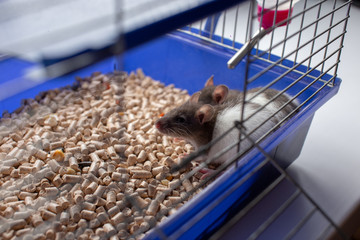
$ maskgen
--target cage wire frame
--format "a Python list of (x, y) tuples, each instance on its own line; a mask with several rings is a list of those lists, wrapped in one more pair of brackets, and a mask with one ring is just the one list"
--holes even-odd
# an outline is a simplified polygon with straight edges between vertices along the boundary
[[(319, 239), (328, 236), (330, 229), (335, 229), (337, 236), (345, 240), (349, 238), (335, 223), (327, 214), (287, 172), (269, 154), (265, 152), (259, 144), (262, 140), (289, 118), (300, 108), (323, 88), (332, 87), (337, 76), (337, 71), (349, 16), (351, 1), (338, 3), (338, 1), (334, 0), (332, 9), (323, 13), (322, 6), (325, 1), (321, 1), (311, 4), (311, 1), (303, 0), (303, 7), (299, 12), (295, 12), (276, 24), (276, 14), (279, 5), (285, 2), (290, 2), (289, 9), (293, 7), (293, 0), (287, 1), (277, 0), (275, 5), (271, 9), (275, 11), (275, 16), (272, 26), (267, 29), (261, 28), (263, 17), (266, 12), (263, 4), (259, 19), (261, 23), (255, 24), (258, 16), (254, 10), (256, 1), (250, 1), (244, 45), (241, 49), (235, 46), (236, 42), (237, 26), (240, 5), (236, 6), (234, 28), (231, 43), (225, 43), (225, 29), (227, 10), (223, 12), (222, 22), (219, 20), (221, 13), (216, 14), (195, 24), (195, 29), (192, 24), (180, 30), (204, 40), (239, 52), (244, 51), (242, 57), (246, 58), (246, 68), (244, 86), (244, 91), (242, 113), (244, 112), (245, 104), (273, 85), (283, 77), (292, 72), (300, 73), (301, 77), (281, 91), (268, 102), (263, 105), (259, 110), (260, 111), (299, 81), (305, 77), (310, 77), (314, 80), (304, 89), (297, 94), (279, 109), (279, 111), (295, 99), (304, 91), (316, 82), (322, 82), (323, 86), (302, 103), (291, 113), (259, 139), (254, 141), (249, 135), (253, 132), (248, 133), (241, 127), (243, 122), (248, 121), (255, 113), (246, 119), (241, 114), (241, 121), (234, 124), (240, 131), (239, 140), (242, 135), (249, 139), (265, 158), (264, 162), (258, 165), (252, 174), (269, 162), (282, 174), (250, 203), (236, 214), (234, 218), (223, 225), (210, 239), (218, 239), (238, 221), (243, 217), (273, 189), (285, 178), (293, 184), (297, 189), (284, 204), (266, 220), (248, 239), (256, 239), (294, 201), (299, 195), (303, 195), (312, 204), (313, 208), (288, 234), (284, 239), (290, 239), (303, 227), (306, 222), (315, 212), (319, 212), (331, 225), (321, 233)], [(247, 99), (246, 95), (248, 86), (266, 72), (276, 66), (280, 66), (288, 70), (285, 73), (276, 78), (255, 95)], [(268, 67), (252, 76), (249, 76), (248, 65), (260, 59), (271, 64)], [(277, 28), (286, 23), (284, 37), (278, 42), (274, 43), (274, 35)], [(299, 29), (289, 35), (290, 22), (297, 17), (301, 18)], [(317, 8), (316, 20), (305, 25), (305, 14)], [(260, 41), (266, 34), (270, 34), (270, 46), (261, 51)], [(313, 36), (302, 44), (303, 32), (313, 26)], [(286, 51), (286, 45), (289, 39), (297, 37), (296, 48)], [(311, 45), (309, 54), (304, 58), (299, 60), (299, 51), (307, 46)], [(281, 47), (280, 58), (275, 61), (270, 58), (275, 47)], [(330, 19), (328, 27), (324, 29), (319, 28), (319, 23), (326, 18)], [(326, 36), (326, 41), (316, 50), (316, 42), (321, 36)], [(220, 23), (220, 38), (214, 39), (216, 26)], [(314, 65), (312, 58), (317, 54), (322, 54), (322, 58)], [(287, 65), (282, 62), (292, 56), (294, 60), (292, 66)], [(238, 146), (239, 151), (241, 139), (228, 148)], [(330, 45), (335, 43), (339, 44), (329, 53)], [(300, 71), (297, 67), (306, 63), (306, 69)], [(320, 75), (316, 76), (311, 73), (316, 69), (320, 70)], [(344, 11), (342, 16), (336, 16), (337, 11)], [(334, 29), (339, 26), (340, 30), (333, 35)], [(252, 35), (253, 29), (258, 28), (257, 34)], [(323, 77), (329, 73), (333, 75), (329, 78)], [(236, 157), (230, 162), (237, 163)], [(229, 68), (233, 67), (229, 60), (228, 64)], [(251, 51), (254, 46), (255, 52)], [(329, 65), (330, 60), (334, 61)]]
[[(302, 74), (298, 81), (305, 77), (310, 77), (314, 81), (307, 87), (316, 82), (322, 82), (323, 86), (284, 118), (259, 139), (250, 139), (251, 132), (247, 132), (243, 127), (243, 122), (248, 121), (251, 117), (244, 119), (242, 113), (240, 122), (236, 122), (233, 127), (213, 141), (188, 156), (182, 164), (171, 169), (171, 172), (176, 172), (197, 157), (206, 153), (209, 148), (232, 130), (238, 129), (240, 133), (239, 140), (214, 156), (210, 157), (184, 176), (183, 181), (190, 178), (197, 172), (206, 167), (214, 160), (231, 149), (239, 146), (244, 139), (248, 139), (264, 156), (264, 160), (249, 173), (245, 177), (238, 185), (243, 183), (266, 164), (270, 163), (282, 174), (249, 204), (227, 223), (222, 226), (211, 238), (217, 239), (252, 208), (283, 180), (287, 178), (297, 189), (293, 195), (268, 219), (251, 235), (249, 239), (256, 239), (298, 196), (303, 195), (314, 207), (289, 233), (286, 239), (291, 239), (315, 212), (320, 212), (323, 216), (343, 239), (348, 238), (326, 213), (286, 171), (267, 153), (262, 149), (260, 142), (288, 119), (309, 100), (323, 88), (331, 87), (337, 75), (337, 70), (343, 44), (344, 35), (346, 31), (346, 24), (349, 16), (350, 2), (345, 2), (339, 5), (338, 0), (334, 0), (333, 10), (325, 13), (321, 11), (322, 5), (326, 0), (320, 1), (314, 4), (309, 4), (310, 1), (306, 0), (303, 3), (303, 9), (279, 23), (274, 22), (272, 27), (264, 31), (256, 24), (255, 1), (248, 2), (249, 6), (244, 43), (253, 39), (253, 30), (263, 31), (263, 37), (268, 39), (255, 39), (253, 43), (256, 51), (248, 51), (245, 55), (247, 65), (259, 60), (269, 62), (269, 67), (251, 77), (247, 71), (244, 86), (244, 103), (250, 101), (289, 73), (296, 72)], [(240, 5), (235, 7), (235, 20), (231, 45), (225, 43), (225, 30), (227, 10), (222, 15), (222, 21), (220, 21), (221, 13), (217, 14), (179, 30), (215, 44), (234, 50), (239, 51), (237, 44), (238, 18)], [(287, 69), (287, 71), (267, 85), (256, 95), (251, 98), (246, 97), (248, 86), (255, 81), (263, 74), (275, 66), (280, 66)], [(237, 162), (245, 153), (239, 151), (236, 155), (213, 172), (210, 177), (201, 182), (198, 187), (186, 193), (179, 202), (174, 204), (174, 208), (181, 202), (188, 199), (199, 189), (208, 184), (230, 166)], [(288, 23), (285, 27), (284, 37), (280, 42), (274, 43), (274, 35), (280, 25), (294, 20), (296, 18), (301, 18), (300, 29), (292, 33)], [(156, 196), (148, 208), (153, 204), (160, 202), (173, 190), (183, 184), (179, 182)], [(135, 193), (123, 196), (140, 212), (145, 212), (147, 209), (140, 206)], [(305, 14), (317, 8), (317, 18), (313, 23), (305, 24)], [(152, 223), (152, 231), (156, 232), (161, 239), (169, 239), (163, 230)], [(303, 32), (313, 27), (313, 38), (303, 43)], [(298, 62), (300, 50), (310, 45), (310, 54)], [(281, 91), (262, 107), (259, 111), (265, 107), (292, 87), (295, 82)], [(320, 32), (319, 26), (321, 21), (330, 17), (328, 28)], [(287, 51), (288, 41), (297, 37), (295, 50)], [(336, 22), (336, 12), (346, 8), (346, 16)], [(325, 35), (326, 43), (316, 50), (316, 40)], [(334, 37), (332, 35), (332, 29), (343, 24), (342, 32)], [(131, 237), (141, 237), (148, 229), (139, 228)], [(294, 96), (277, 111), (279, 112), (298, 97), (305, 89)], [(216, 39), (216, 27), (219, 21), (222, 26), (220, 40)], [(280, 58), (274, 61), (270, 56), (280, 46)], [(292, 67), (283, 62), (292, 56), (294, 60)], [(156, 219), (161, 219), (169, 210), (156, 214)], [(322, 58), (318, 63), (314, 64), (316, 60), (314, 56), (322, 53)], [(333, 43), (338, 43), (338, 47), (333, 52), (329, 52)], [(322, 73), (318, 76), (310, 75), (316, 68)], [(335, 62), (327, 68), (327, 62), (335, 56)], [(267, 48), (263, 48), (264, 44), (270, 38), (270, 44)], [(307, 63), (306, 71), (297, 67)], [(192, 225), (190, 223), (181, 229), (185, 231)], [(280, 2), (279, 0), (274, 7), (276, 13)], [(332, 69), (332, 78), (326, 78)], [(207, 211), (211, 211), (214, 205), (208, 207)], [(321, 236), (325, 236), (329, 232), (325, 231)], [(195, 25), (199, 26), (198, 30), (194, 29)], [(123, 223), (128, 224), (126, 217)], [(175, 239), (180, 236), (170, 236)], [(294, 0), (290, 0), (291, 7)]]

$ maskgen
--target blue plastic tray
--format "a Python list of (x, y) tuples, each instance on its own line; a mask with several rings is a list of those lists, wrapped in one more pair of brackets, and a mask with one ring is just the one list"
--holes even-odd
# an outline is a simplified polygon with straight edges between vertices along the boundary
[[(233, 55), (234, 51), (199, 39), (183, 33), (176, 32), (157, 39), (126, 52), (122, 59), (125, 71), (133, 71), (141, 67), (145, 74), (166, 84), (174, 83), (176, 87), (187, 89), (190, 94), (202, 88), (207, 78), (213, 74), (216, 84), (225, 84), (232, 88), (243, 89), (245, 63), (241, 62), (234, 70), (227, 69), (226, 62)], [(255, 148), (241, 160), (243, 166), (239, 169), (232, 168), (217, 179), (204, 191), (191, 200), (165, 222), (156, 227), (166, 235), (175, 239), (189, 239), (206, 238), (215, 229), (230, 217), (232, 212), (238, 211), (278, 176), (278, 172), (268, 164), (250, 178), (246, 176), (265, 158)], [(298, 98), (299, 102), (303, 102), (319, 89), (319, 92), (306, 103), (302, 107), (299, 112), (262, 142), (262, 147), (273, 156), (286, 161), (281, 165), (286, 166), (296, 159), (300, 151), (312, 118), (316, 110), (337, 93), (341, 80), (335, 79), (333, 87), (325, 86), (323, 82), (318, 81), (307, 87), (309, 83), (314, 82), (313, 78), (305, 77), (289, 89), (288, 93), (293, 96), (305, 88), (307, 88)], [(112, 72), (115, 61), (113, 57), (63, 77), (61, 77), (41, 84), (0, 102), (0, 112), (6, 109), (11, 112), (20, 106), (20, 100), (24, 98), (32, 98), (42, 91), (71, 84), (76, 76), (89, 76), (93, 71)], [(16, 72), (33, 64), (17, 59), (9, 59), (0, 63), (0, 67), (6, 74), (0, 77), (0, 83), (16, 76)], [(280, 67), (274, 67), (249, 87), (264, 86), (287, 70)], [(272, 87), (282, 89), (299, 78), (300, 74), (291, 72)], [(262, 61), (256, 61), (250, 65), (250, 76), (267, 67), (270, 64)], [(152, 231), (146, 239), (161, 239), (157, 231)], [(284, 148), (289, 149), (289, 144), (294, 150), (294, 154), (280, 154)], [(293, 65), (288, 61), (284, 61), (283, 64)], [(312, 75), (320, 75), (315, 70)], [(277, 56), (271, 56), (275, 61)], [(325, 76), (328, 80), (332, 76)], [(304, 67), (300, 66), (299, 70)]]

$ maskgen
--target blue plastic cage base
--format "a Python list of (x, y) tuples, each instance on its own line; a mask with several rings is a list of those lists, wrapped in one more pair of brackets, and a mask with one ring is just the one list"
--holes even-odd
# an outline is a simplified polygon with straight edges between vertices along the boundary
[[(232, 88), (243, 90), (245, 62), (241, 62), (234, 70), (229, 70), (226, 65), (227, 60), (235, 53), (234, 51), (183, 33), (172, 33), (157, 39), (126, 52), (122, 57), (125, 71), (129, 72), (141, 67), (145, 74), (166, 84), (174, 84), (177, 88), (187, 89), (190, 94), (202, 89), (206, 80), (209, 76), (214, 75), (215, 84), (225, 84)], [(246, 179), (248, 173), (254, 171), (255, 167), (264, 160), (264, 156), (255, 148), (241, 160), (241, 168), (232, 167), (213, 182), (203, 191), (188, 202), (166, 221), (156, 227), (170, 237), (175, 237), (179, 239), (190, 239), (205, 238), (231, 217), (231, 213), (239, 210), (248, 203), (280, 174), (269, 164), (250, 178)], [(312, 78), (304, 77), (286, 92), (293, 96), (302, 90), (307, 89), (296, 99), (301, 103), (307, 101), (294, 116), (261, 142), (261, 146), (284, 167), (292, 163), (299, 155), (313, 116), (316, 111), (338, 91), (340, 84), (340, 79), (335, 79), (333, 87), (329, 86), (320, 81), (316, 81)], [(65, 76), (42, 83), (34, 87), (10, 97), (0, 102), (0, 111), (7, 110), (11, 112), (20, 106), (20, 100), (24, 98), (34, 98), (39, 92), (72, 84), (76, 76), (85, 77), (98, 70), (105, 73), (113, 71), (113, 67), (116, 62), (115, 58), (110, 58), (91, 66)], [(7, 75), (1, 77), (0, 83), (18, 77), (16, 72), (33, 64), (13, 58), (10, 62), (4, 61), (0, 63), (0, 67), (6, 66)], [(251, 87), (264, 86), (278, 76), (286, 71), (277, 65), (258, 79)], [(287, 75), (272, 87), (281, 90), (298, 79), (300, 74), (292, 73)], [(268, 63), (259, 60), (252, 63), (249, 69), (250, 75), (255, 74), (268, 66)], [(146, 239), (160, 239), (156, 231), (151, 231)], [(317, 90), (317, 94), (311, 97)], [(306, 87), (313, 82), (312, 86)]]

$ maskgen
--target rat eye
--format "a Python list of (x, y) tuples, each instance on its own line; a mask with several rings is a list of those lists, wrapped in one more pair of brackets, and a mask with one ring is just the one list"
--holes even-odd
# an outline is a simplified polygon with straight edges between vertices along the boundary
[(177, 124), (178, 123), (184, 123), (186, 121), (184, 117), (180, 116), (177, 116), (175, 120)]

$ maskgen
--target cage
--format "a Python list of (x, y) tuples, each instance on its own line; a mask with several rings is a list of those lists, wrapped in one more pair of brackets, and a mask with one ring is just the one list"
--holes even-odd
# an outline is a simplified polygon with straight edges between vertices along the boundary
[[(25, 237), (29, 236), (77, 238), (95, 236), (99, 238), (189, 239), (226, 238), (226, 233), (280, 184), (292, 184), (295, 189), (277, 209), (271, 210), (238, 236), (242, 239), (267, 239), (272, 233), (271, 229), (298, 198), (307, 198), (310, 207), (301, 219), (294, 219), (281, 227), (279, 238), (320, 238), (336, 232), (338, 236), (346, 238), (342, 231), (296, 182), (283, 170), (298, 157), (315, 112), (338, 91), (341, 80), (336, 76), (351, 2), (297, 0), (268, 2), (216, 1), (175, 1), (169, 4), (165, 1), (117, 2), (107, 1), (101, 6), (80, 1), (51, 4), (37, 0), (30, 6), (20, 1), (14, 3), (2, 2), (4, 11), (1, 19), (5, 32), (0, 50), (7, 54), (1, 55), (0, 64), (4, 70), (0, 90), (0, 107), (3, 112), (1, 134), (1, 163), (2, 237)], [(99, 101), (99, 93), (116, 87), (96, 78), (95, 71), (114, 74), (105, 75), (110, 79), (118, 79), (115, 83), (121, 86), (125, 72), (142, 68), (145, 74), (167, 85), (172, 84), (193, 94), (203, 88), (206, 79), (213, 75), (215, 82), (241, 91), (239, 111), (245, 113), (247, 104), (257, 103), (256, 111), (248, 115), (242, 114), (228, 131), (192, 153), (157, 179), (157, 184), (166, 184), (151, 201), (139, 200), (140, 190), (127, 192), (120, 186), (106, 185), (103, 180), (115, 171), (109, 167), (102, 176), (91, 168), (114, 160), (122, 169), (130, 156), (123, 151), (107, 152), (104, 157), (99, 154), (105, 147), (96, 148), (78, 158), (70, 149), (78, 145), (59, 145), (69, 157), (54, 163), (56, 147), (45, 150), (45, 139), (28, 134), (30, 130), (24, 131), (17, 141), (26, 140), (14, 150), (4, 147), (11, 140), (17, 137), (15, 133), (26, 125), (14, 119), (26, 110), (32, 126), (41, 121), (45, 122), (58, 107), (47, 109), (35, 120), (29, 112), (32, 106), (57, 91), (50, 90), (72, 84), (78, 75), (80, 84), (100, 81), (102, 88), (95, 84), (94, 93)], [(196, 158), (218, 144), (232, 130), (239, 134), (239, 138), (188, 171), (170, 185), (167, 177), (175, 175)], [(232, 149), (237, 150), (209, 176), (188, 188), (183, 187), (201, 170)], [(249, 129), (253, 116), (264, 111), (285, 96), (285, 100), (253, 129)], [(19, 194), (27, 191), (25, 187), (42, 183), (50, 193), (25, 194), (35, 203), (26, 204), (26, 197)], [(306, 226), (320, 218), (325, 221), (324, 228), (307, 236)], [(97, 183), (100, 194), (94, 199), (87, 197), (95, 192), (82, 186), (86, 178)], [(251, 135), (282, 112), (286, 113), (254, 140)], [(77, 172), (82, 173), (85, 165), (84, 179), (66, 180), (71, 162)], [(74, 135), (80, 130), (78, 124), (73, 131), (69, 123), (64, 125), (65, 136)], [(108, 200), (111, 187), (116, 189), (116, 200), (107, 205), (101, 198)], [(146, 79), (139, 70), (136, 77), (143, 79), (137, 84), (146, 89)], [(48, 33), (46, 21), (59, 21)], [(82, 7), (92, 11), (93, 15), (81, 14)], [(20, 24), (27, 27), (18, 32), (12, 29)], [(253, 146), (245, 151), (239, 150), (244, 143)], [(187, 190), (183, 194), (171, 195), (179, 188)], [(64, 20), (75, 14), (75, 20), (70, 23)], [(176, 211), (172, 212), (184, 200), (188, 201)], [(122, 138), (115, 129), (110, 131), (118, 138)], [(74, 216), (77, 205), (81, 219)], [(267, 99), (259, 104), (256, 100), (263, 96)], [(31, 138), (36, 149), (27, 146)], [(43, 13), (41, 21), (37, 22), (38, 12)], [(20, 99), (36, 98), (36, 101), (24, 100), (20, 105)], [(161, 210), (148, 214), (154, 206)], [(52, 196), (51, 189), (54, 185), (58, 190)], [(81, 197), (75, 198), (75, 193), (82, 190)], [(38, 224), (32, 214), (42, 218)], [(62, 90), (79, 89), (77, 85)], [(128, 131), (132, 120), (124, 126)], [(68, 205), (63, 203), (64, 198), (69, 198)], [(126, 112), (120, 106), (115, 111)], [(50, 168), (54, 175), (46, 175)], [(69, 221), (62, 220), (67, 213)], [(97, 151), (98, 158), (90, 154)], [(275, 91), (268, 96), (269, 88)], [(112, 177), (120, 182), (125, 179)], [(123, 92), (119, 89), (119, 101)], [(90, 106), (96, 108), (100, 102)], [(163, 221), (155, 224), (154, 219)], [(107, 138), (99, 137), (100, 142)]]

